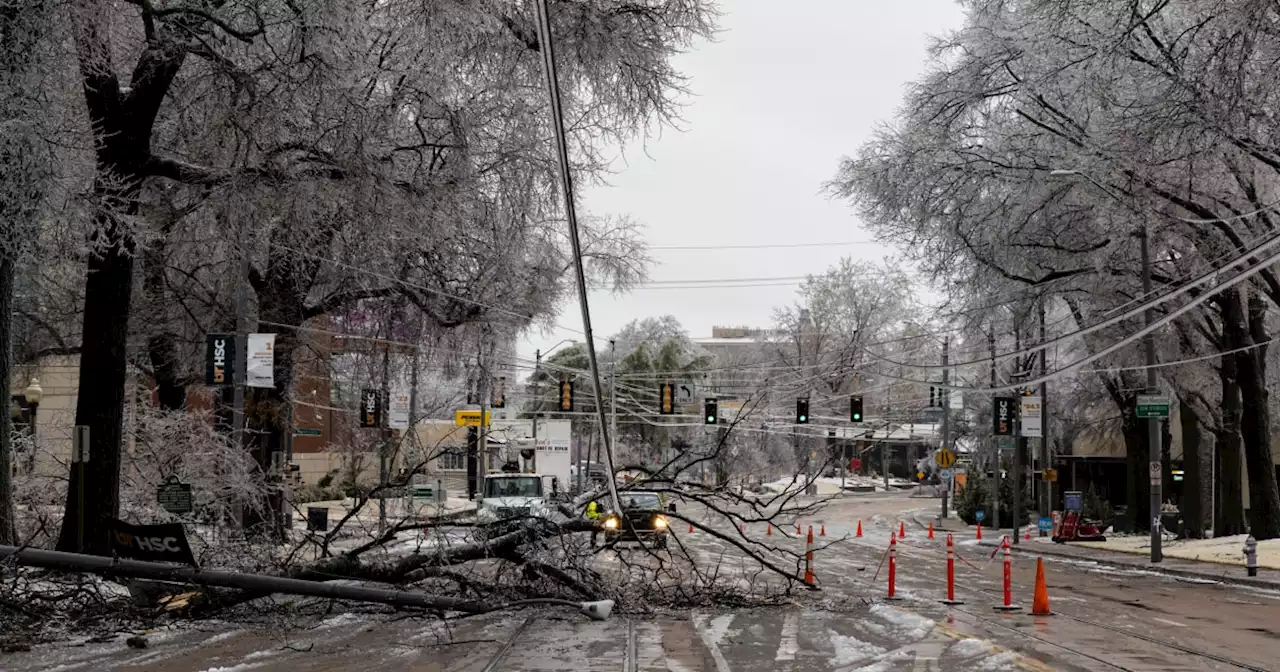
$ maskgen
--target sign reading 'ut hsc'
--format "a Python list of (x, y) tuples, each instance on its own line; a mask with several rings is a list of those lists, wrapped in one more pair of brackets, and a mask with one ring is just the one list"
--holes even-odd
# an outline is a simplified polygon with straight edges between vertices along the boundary
[(995, 397), (993, 400), (994, 404), (993, 415), (993, 433), (998, 436), (1012, 436), (1014, 432), (1014, 424), (1017, 416), (1018, 400), (1013, 397)]
[(148, 525), (133, 525), (114, 519), (109, 521), (109, 533), (112, 549), (119, 557), (144, 561), (163, 562), (172, 562), (190, 565), (196, 564), (181, 523), (175, 523)]
[(377, 428), (382, 426), (382, 417), (383, 413), (382, 402), (382, 396), (379, 389), (366, 388), (361, 390), (360, 413), (360, 427), (369, 428)]
[(206, 385), (215, 386), (230, 386), (233, 382), (233, 363), (235, 359), (236, 343), (234, 334), (208, 334), (206, 341)]

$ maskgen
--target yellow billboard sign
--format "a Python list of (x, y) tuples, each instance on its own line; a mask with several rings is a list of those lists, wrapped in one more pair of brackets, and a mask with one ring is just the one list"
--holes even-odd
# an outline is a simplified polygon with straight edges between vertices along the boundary
[(460, 427), (472, 427), (489, 426), (491, 423), (491, 413), (487, 411), (484, 412), (483, 419), (483, 423), (481, 423), (481, 410), (455, 410), (455, 426)]

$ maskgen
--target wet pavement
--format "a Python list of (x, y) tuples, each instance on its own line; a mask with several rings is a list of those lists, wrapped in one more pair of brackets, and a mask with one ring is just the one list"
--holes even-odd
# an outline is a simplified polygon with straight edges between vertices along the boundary
[[(466, 672), (549, 670), (648, 672), (974, 670), (1277, 670), (1280, 662), (1280, 592), (1186, 579), (1080, 559), (1044, 558), (1054, 616), (1030, 616), (1035, 561), (1024, 553), (1013, 559), (1014, 601), (1025, 608), (1007, 615), (991, 608), (1001, 600), (1001, 561), (971, 539), (957, 540), (957, 596), (964, 604), (945, 606), (945, 534), (931, 540), (913, 522), (912, 510), (930, 507), (936, 501), (881, 496), (844, 499), (801, 525), (813, 524), (819, 545), (842, 540), (814, 555), (819, 591), (799, 591), (782, 607), (727, 610), (668, 611), (645, 615), (615, 614), (608, 622), (592, 622), (569, 609), (510, 612), (442, 622), (414, 615), (346, 614), (250, 628), (230, 623), (204, 623), (150, 633), (148, 650), (129, 649), (123, 642), (38, 647), (33, 652), (0, 656), (0, 670), (171, 670), (178, 672), (261, 670), (443, 670)], [(741, 565), (741, 551), (702, 530), (679, 538), (707, 564), (720, 563), (728, 573)], [(904, 520), (908, 534), (899, 547), (897, 590), (903, 601), (885, 604), (887, 569), (881, 564), (891, 531), (898, 530)], [(799, 552), (804, 541), (757, 525), (747, 527), (747, 538)], [(626, 569), (620, 556), (603, 553), (599, 563), (602, 571)], [(861, 519), (865, 536), (852, 538)]]

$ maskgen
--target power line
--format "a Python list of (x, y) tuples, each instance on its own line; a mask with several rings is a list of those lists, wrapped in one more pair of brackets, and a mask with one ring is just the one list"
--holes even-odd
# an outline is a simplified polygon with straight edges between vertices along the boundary
[(777, 249), (823, 247), (839, 247), (872, 244), (880, 244), (877, 240), (850, 241), (805, 243), (773, 243), (751, 244), (719, 245), (680, 245), (648, 246), (647, 250), (724, 250), (747, 249)]

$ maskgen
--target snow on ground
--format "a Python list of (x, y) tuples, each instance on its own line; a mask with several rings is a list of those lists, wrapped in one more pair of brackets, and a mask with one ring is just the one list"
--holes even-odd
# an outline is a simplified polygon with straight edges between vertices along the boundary
[(960, 658), (970, 658), (978, 656), (985, 655), (990, 652), (992, 648), (991, 644), (983, 640), (974, 638), (966, 638), (956, 642), (948, 649), (948, 653), (953, 656)]
[[(847, 475), (843, 482), (845, 488), (864, 487), (872, 487), (877, 492), (886, 492), (883, 479), (858, 475)], [(776, 493), (791, 490), (799, 490), (803, 488), (805, 481), (803, 477), (788, 478), (779, 479), (762, 485), (763, 490)], [(838, 477), (821, 477), (813, 481), (819, 495), (832, 495), (841, 492), (842, 479)], [(914, 487), (914, 483), (908, 480), (892, 476), (889, 481), (892, 490)]]
[(886, 649), (880, 646), (860, 640), (854, 637), (842, 635), (828, 628), (828, 636), (834, 648), (834, 656), (830, 659), (828, 664), (833, 667), (844, 667), (885, 653)]
[[(1163, 553), (1166, 557), (1231, 565), (1244, 566), (1245, 560), (1243, 549), (1247, 534), (1210, 539), (1191, 539), (1164, 541), (1162, 545)], [(1105, 550), (1145, 555), (1150, 553), (1150, 538), (1145, 535), (1128, 536), (1109, 536), (1105, 542), (1075, 542), (1080, 546)], [(1280, 570), (1280, 539), (1272, 539), (1258, 542), (1258, 567)]]
[(915, 640), (923, 638), (934, 628), (935, 624), (933, 620), (899, 609), (882, 604), (876, 604), (871, 607), (871, 613), (881, 619), (888, 622), (896, 628), (901, 636), (908, 639)]
[(1018, 654), (1012, 651), (1003, 651), (987, 658), (980, 662), (978, 670), (993, 671), (1014, 670), (1017, 662), (1019, 658)]

